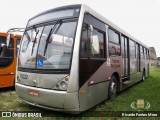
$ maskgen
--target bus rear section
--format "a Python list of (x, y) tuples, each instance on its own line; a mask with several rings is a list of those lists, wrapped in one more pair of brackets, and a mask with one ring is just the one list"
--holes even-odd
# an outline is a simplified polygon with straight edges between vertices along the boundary
[(9, 34), (5, 33), (0, 33), (0, 88), (15, 86), (14, 85), (15, 78), (16, 72), (17, 53), (16, 49), (17, 51), (17, 45), (19, 45), (21, 37), (20, 35), (15, 35), (11, 34), (11, 38), (10, 39), (8, 47), (7, 44), (7, 35)]
[[(17, 72), (15, 85), (18, 96), (25, 102), (31, 105), (53, 110), (76, 113), (84, 111), (109, 98), (115, 97), (116, 93), (128, 87), (141, 80), (142, 77), (146, 77), (147, 69), (145, 64), (147, 60), (140, 58), (140, 48), (141, 44), (122, 30), (85, 5), (72, 5), (57, 8), (44, 12), (34, 17), (29, 20), (22, 39), (21, 46), (19, 51)], [(144, 49), (142, 55), (148, 56), (147, 47), (141, 47)], [(135, 53), (134, 59), (129, 58), (133, 49)], [(120, 37), (124, 36), (122, 44)], [(126, 54), (125, 58), (122, 54)]]

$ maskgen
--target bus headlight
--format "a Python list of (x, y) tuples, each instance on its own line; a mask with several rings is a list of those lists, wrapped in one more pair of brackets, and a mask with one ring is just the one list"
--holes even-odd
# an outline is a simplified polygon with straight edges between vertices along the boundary
[(64, 78), (53, 87), (54, 90), (67, 90), (68, 84), (69, 76), (68, 76)]
[(67, 86), (66, 82), (63, 81), (60, 83), (61, 87), (61, 88), (66, 89), (67, 87)]

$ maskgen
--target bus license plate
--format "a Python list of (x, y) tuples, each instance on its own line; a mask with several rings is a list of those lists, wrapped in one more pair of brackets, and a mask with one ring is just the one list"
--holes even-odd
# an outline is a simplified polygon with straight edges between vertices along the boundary
[(39, 92), (34, 90), (29, 90), (29, 95), (38, 97), (39, 96)]

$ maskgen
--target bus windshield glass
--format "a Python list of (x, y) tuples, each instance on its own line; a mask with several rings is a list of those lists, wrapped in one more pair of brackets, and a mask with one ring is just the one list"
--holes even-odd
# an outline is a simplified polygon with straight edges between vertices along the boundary
[(20, 50), (19, 59), (19, 67), (23, 68), (42, 69), (69, 69), (70, 65), (72, 52), (77, 22), (72, 21), (64, 22), (60, 21), (62, 22), (57, 22), (53, 24), (46, 25), (34, 28), (31, 28), (25, 31), (22, 41)]
[(10, 39), (9, 45), (7, 48), (6, 41), (6, 37), (2, 37), (1, 35), (0, 40), (0, 67), (6, 67), (10, 65), (12, 63), (14, 55), (14, 46), (13, 39)]

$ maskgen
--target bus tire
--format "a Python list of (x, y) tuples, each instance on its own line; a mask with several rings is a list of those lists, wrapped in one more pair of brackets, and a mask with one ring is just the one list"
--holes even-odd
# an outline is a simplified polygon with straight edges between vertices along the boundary
[(109, 84), (109, 88), (108, 92), (109, 90), (108, 94), (108, 98), (112, 100), (113, 99), (116, 97), (117, 93), (117, 87), (118, 89), (117, 81), (116, 77), (113, 75), (110, 80)]
[(142, 81), (146, 80), (145, 79), (145, 68), (143, 71), (142, 77)]

